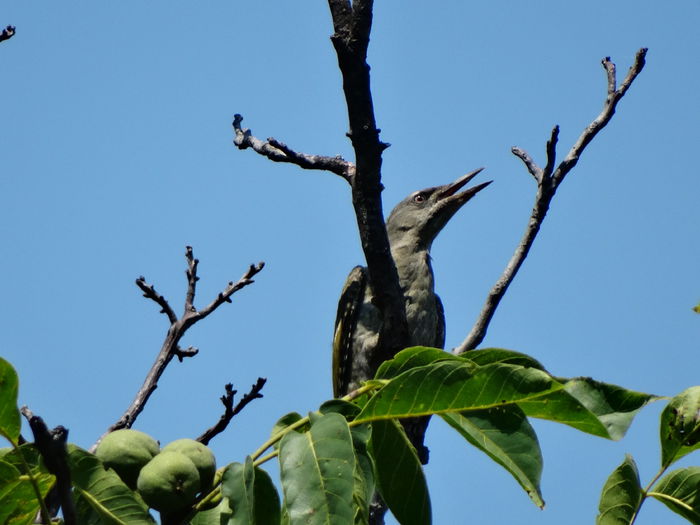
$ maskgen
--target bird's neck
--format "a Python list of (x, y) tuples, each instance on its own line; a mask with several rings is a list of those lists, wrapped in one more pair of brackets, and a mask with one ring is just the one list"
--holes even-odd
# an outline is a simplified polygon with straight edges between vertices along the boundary
[(434, 290), (434, 281), (429, 249), (418, 249), (414, 246), (399, 243), (392, 245), (392, 255), (395, 261), (402, 290), (405, 300), (406, 315), (409, 331), (410, 345), (433, 346), (443, 344), (436, 339), (439, 323)]
[(401, 287), (405, 294), (414, 289), (419, 289), (432, 293), (434, 289), (434, 281), (432, 268), (430, 254), (428, 249), (419, 249), (414, 246), (400, 243), (393, 243), (391, 247), (392, 256), (396, 265)]

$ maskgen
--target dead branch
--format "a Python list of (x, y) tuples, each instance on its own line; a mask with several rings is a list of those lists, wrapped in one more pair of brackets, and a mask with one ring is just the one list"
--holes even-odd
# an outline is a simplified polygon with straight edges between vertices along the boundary
[(166, 314), (170, 322), (170, 326), (167, 332), (161, 349), (136, 396), (121, 418), (115, 422), (91, 448), (93, 452), (105, 434), (118, 429), (131, 427), (151, 396), (158, 386), (158, 382), (170, 362), (176, 356), (181, 362), (184, 357), (191, 357), (197, 354), (198, 350), (192, 347), (185, 349), (180, 348), (178, 344), (180, 340), (191, 326), (209, 315), (225, 302), (231, 302), (231, 296), (237, 291), (253, 283), (253, 277), (265, 267), (263, 262), (250, 266), (243, 276), (236, 282), (229, 282), (224, 291), (218, 294), (217, 298), (201, 310), (197, 310), (193, 303), (195, 296), (195, 285), (199, 278), (197, 272), (198, 260), (193, 258), (192, 249), (189, 245), (186, 249), (186, 257), (188, 265), (186, 272), (188, 283), (184, 312), (181, 318), (177, 317), (165, 298), (157, 293), (152, 285), (146, 283), (144, 277), (139, 277), (136, 281), (137, 286), (144, 292), (144, 296), (156, 302), (161, 308), (161, 312)]
[(356, 173), (352, 181), (352, 199), (362, 246), (368, 269), (369, 285), (372, 290), (375, 303), (382, 314), (383, 324), (378, 347), (372, 356), (373, 365), (378, 365), (406, 346), (408, 337), (403, 294), (399, 284), (398, 273), (391, 255), (382, 209), (381, 192), (383, 188), (381, 180), (382, 153), (389, 145), (380, 140), (374, 112), (370, 83), (370, 68), (366, 61), (372, 23), (373, 0), (328, 0), (333, 21), (334, 31), (331, 40), (336, 52), (341, 73), (349, 123), (348, 135), (354, 148)]
[(242, 118), (239, 114), (234, 117), (235, 145), (241, 149), (250, 148), (273, 161), (291, 163), (306, 169), (322, 169), (338, 174), (351, 183), (352, 199), (362, 246), (367, 264), (370, 285), (375, 303), (382, 314), (383, 324), (378, 349), (371, 358), (376, 367), (408, 344), (408, 337), (403, 294), (399, 285), (398, 273), (391, 255), (383, 214), (381, 194), (383, 188), (381, 178), (382, 152), (390, 145), (379, 140), (380, 131), (376, 125), (370, 83), (370, 68), (366, 60), (372, 21), (373, 0), (328, 0), (335, 30), (331, 40), (335, 48), (342, 77), (349, 122), (348, 136), (352, 143), (356, 160), (353, 164), (339, 157), (328, 157), (299, 153), (273, 138), (263, 141), (255, 138), (249, 130), (241, 127)]
[(235, 114), (233, 122), (233, 126), (235, 134), (234, 143), (241, 150), (251, 148), (257, 153), (264, 156), (273, 161), (294, 164), (304, 169), (329, 171), (342, 177), (350, 183), (355, 172), (354, 164), (345, 160), (339, 155), (333, 157), (300, 153), (290, 148), (285, 144), (273, 138), (269, 138), (265, 142), (253, 136), (249, 128), (240, 128), (243, 117), (239, 114)]
[(600, 114), (585, 128), (564, 159), (555, 169), (556, 159), (556, 146), (558, 141), (559, 127), (554, 127), (546, 148), (547, 161), (544, 169), (540, 168), (526, 151), (517, 147), (512, 148), (512, 153), (523, 161), (526, 168), (536, 181), (537, 189), (535, 200), (525, 233), (503, 272), (490, 291), (478, 318), (465, 340), (453, 350), (456, 355), (475, 348), (483, 341), (489, 324), (500, 302), (527, 255), (537, 235), (557, 189), (566, 176), (577, 163), (586, 147), (600, 131), (608, 124), (615, 112), (617, 105), (645, 65), (646, 47), (637, 52), (634, 63), (619, 88), (616, 87), (616, 68), (608, 56), (601, 61), (607, 76), (607, 96)]
[[(19, 410), (27, 420), (34, 436), (34, 443), (41, 456), (48, 471), (56, 477), (56, 485), (49, 494), (48, 499), (55, 495), (58, 505), (62, 510), (65, 525), (77, 525), (77, 518), (72, 493), (70, 469), (68, 463), (66, 446), (68, 431), (64, 426), (58, 426), (50, 430), (41, 417), (34, 415), (28, 407), (24, 406)], [(58, 512), (58, 508), (52, 508), (50, 512), (54, 515)]]
[(0, 32), (0, 42), (7, 40), (14, 36), (16, 33), (16, 29), (14, 26), (8, 25)]
[(264, 397), (260, 393), (266, 382), (266, 378), (258, 378), (256, 382), (251, 388), (249, 392), (245, 394), (235, 407), (233, 405), (234, 397), (237, 392), (230, 383), (225, 385), (225, 395), (220, 398), (225, 408), (224, 412), (217, 423), (208, 429), (201, 435), (196, 440), (206, 445), (217, 435), (223, 432), (227, 427), (233, 417), (239, 413), (251, 402), (255, 399)]

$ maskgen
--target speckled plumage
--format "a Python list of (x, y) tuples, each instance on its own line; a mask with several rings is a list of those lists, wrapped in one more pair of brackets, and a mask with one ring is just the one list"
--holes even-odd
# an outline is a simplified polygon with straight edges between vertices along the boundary
[[(460, 193), (456, 192), (481, 170), (477, 170), (449, 184), (414, 192), (396, 206), (386, 222), (392, 256), (396, 265), (401, 288), (404, 294), (410, 346), (429, 346), (443, 348), (445, 339), (445, 319), (441, 301), (434, 291), (434, 278), (431, 263), (430, 250), (433, 240), (459, 208), (488, 183), (481, 184)], [(335, 396), (339, 397), (358, 387), (361, 382), (373, 377), (371, 356), (376, 347), (382, 324), (381, 313), (372, 301), (372, 292), (368, 285), (367, 268), (357, 266), (351, 272), (342, 291), (338, 306), (333, 345), (333, 387)]]

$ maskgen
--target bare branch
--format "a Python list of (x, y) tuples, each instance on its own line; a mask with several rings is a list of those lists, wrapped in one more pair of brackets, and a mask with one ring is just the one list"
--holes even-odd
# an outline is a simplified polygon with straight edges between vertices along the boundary
[(168, 365), (175, 356), (180, 362), (186, 357), (192, 357), (198, 353), (198, 349), (191, 347), (183, 349), (179, 346), (179, 342), (189, 328), (197, 322), (210, 314), (225, 302), (231, 302), (231, 296), (237, 291), (253, 283), (252, 277), (261, 271), (264, 266), (263, 262), (251, 266), (239, 281), (235, 283), (231, 282), (224, 291), (204, 309), (198, 311), (192, 303), (195, 295), (195, 284), (198, 279), (196, 274), (198, 262), (193, 256), (192, 248), (188, 246), (186, 250), (186, 256), (188, 267), (186, 272), (188, 283), (184, 312), (182, 318), (177, 318), (165, 299), (156, 293), (153, 286), (146, 284), (143, 278), (137, 279), (137, 284), (144, 292), (145, 296), (157, 302), (168, 315), (171, 322), (160, 351), (134, 399), (122, 416), (105, 433), (91, 448), (93, 452), (105, 434), (119, 429), (131, 427), (153, 393), (157, 389), (159, 380)]
[(363, 251), (367, 263), (369, 282), (375, 303), (382, 314), (383, 323), (378, 346), (371, 356), (372, 368), (376, 367), (408, 344), (408, 335), (403, 294), (399, 284), (398, 273), (391, 255), (383, 214), (381, 195), (382, 187), (381, 176), (382, 154), (388, 145), (380, 140), (374, 112), (370, 81), (370, 68), (366, 60), (372, 21), (373, 2), (369, 0), (355, 0), (351, 2), (340, 0), (329, 0), (330, 11), (333, 18), (334, 32), (331, 39), (336, 52), (341, 73), (349, 123), (349, 134), (355, 154), (356, 173), (352, 180), (352, 198)]
[[(608, 124), (615, 112), (617, 105), (629, 88), (634, 80), (644, 67), (647, 48), (642, 48), (637, 52), (634, 63), (631, 67), (625, 79), (618, 89), (610, 92), (610, 86), (615, 84), (615, 67), (608, 59), (604, 60), (603, 65), (608, 76), (608, 95), (601, 112), (582, 133), (565, 158), (559, 165), (553, 175), (554, 182), (558, 186), (567, 174), (577, 163), (585, 148), (602, 129)], [(612, 74), (612, 84), (610, 79)]]
[(559, 130), (559, 126), (555, 125), (552, 130), (550, 140), (547, 141), (546, 148), (547, 161), (544, 172), (543, 176), (545, 179), (549, 178), (552, 174), (556, 160), (556, 147), (558, 140)]
[(542, 170), (525, 150), (515, 146), (511, 148), (511, 152), (516, 156), (522, 160), (529, 172), (535, 179), (537, 183), (541, 183), (542, 177)]
[(332, 16), (334, 27), (334, 31), (337, 33), (342, 33), (350, 28), (351, 24), (352, 8), (350, 0), (329, 0), (329, 6)]
[(605, 57), (601, 62), (607, 74), (608, 90), (608, 96), (613, 96), (617, 89), (616, 84), (616, 65), (611, 61), (610, 57)]
[[(24, 406), (19, 410), (27, 420), (34, 436), (34, 443), (49, 471), (56, 476), (56, 483), (55, 490), (63, 515), (65, 525), (77, 525), (77, 518), (72, 495), (71, 476), (68, 464), (66, 445), (67, 441), (68, 431), (64, 426), (58, 426), (50, 431), (41, 417), (34, 415), (28, 407)], [(48, 523), (46, 516), (41, 517)]]
[(177, 317), (167, 301), (162, 295), (158, 294), (153, 286), (145, 282), (145, 277), (141, 276), (134, 281), (138, 287), (144, 292), (143, 296), (156, 302), (161, 308), (160, 313), (166, 314), (171, 324), (177, 322)]
[(636, 54), (635, 61), (622, 84), (616, 90), (615, 66), (607, 56), (602, 62), (607, 75), (607, 97), (602, 111), (582, 133), (563, 161), (554, 170), (559, 129), (556, 125), (547, 144), (547, 163), (545, 169), (541, 170), (527, 152), (517, 147), (512, 148), (512, 152), (522, 160), (537, 182), (538, 187), (534, 203), (525, 233), (503, 272), (490, 291), (474, 325), (465, 339), (452, 353), (458, 354), (474, 349), (483, 341), (490, 322), (501, 300), (525, 259), (539, 231), (556, 191), (566, 175), (576, 164), (586, 146), (591, 142), (598, 132), (606, 126), (614, 114), (617, 104), (645, 65), (646, 48), (642, 48)]
[(234, 408), (233, 403), (234, 397), (237, 392), (230, 383), (225, 385), (226, 394), (220, 398), (225, 408), (224, 413), (216, 424), (204, 432), (197, 440), (207, 446), (212, 438), (221, 433), (226, 429), (233, 417), (239, 413), (251, 402), (255, 399), (261, 398), (264, 396), (260, 393), (266, 382), (266, 378), (258, 378), (256, 382), (251, 388), (249, 392), (247, 392)]
[(275, 162), (291, 163), (305, 169), (329, 171), (338, 175), (350, 183), (355, 171), (354, 164), (345, 160), (339, 155), (334, 157), (317, 155), (311, 155), (294, 151), (285, 144), (273, 138), (263, 141), (253, 136), (250, 129), (240, 127), (243, 117), (239, 114), (235, 114), (233, 124), (235, 133), (234, 144), (241, 150), (249, 148)]
[(0, 42), (7, 40), (14, 36), (16, 33), (16, 29), (14, 26), (8, 25), (0, 33)]
[(193, 251), (191, 246), (186, 246), (186, 258), (188, 265), (186, 272), (188, 283), (185, 304), (185, 313), (196, 310), (193, 304), (196, 293), (196, 284), (199, 279), (197, 275), (197, 268), (199, 260), (193, 257)]
[(231, 303), (230, 297), (237, 291), (253, 283), (252, 278), (264, 268), (264, 262), (260, 262), (256, 265), (250, 265), (246, 273), (235, 283), (229, 282), (226, 288), (222, 293), (218, 294), (217, 298), (204, 308), (198, 312), (195, 312), (196, 320), (202, 319), (211, 313), (222, 304), (225, 302)]

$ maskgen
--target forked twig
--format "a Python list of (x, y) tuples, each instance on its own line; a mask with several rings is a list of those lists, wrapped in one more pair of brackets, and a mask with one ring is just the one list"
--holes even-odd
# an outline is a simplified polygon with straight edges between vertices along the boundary
[(124, 413), (91, 448), (93, 452), (105, 434), (118, 429), (131, 427), (151, 396), (158, 386), (158, 381), (171, 361), (175, 356), (181, 361), (186, 357), (191, 357), (197, 354), (198, 350), (192, 347), (185, 349), (180, 348), (178, 343), (190, 327), (210, 314), (225, 302), (231, 302), (231, 296), (237, 291), (253, 283), (253, 277), (265, 267), (263, 262), (250, 266), (243, 276), (236, 282), (229, 282), (226, 288), (207, 306), (199, 310), (193, 305), (196, 289), (198, 260), (193, 257), (192, 248), (188, 246), (185, 254), (188, 265), (186, 272), (188, 284), (183, 315), (179, 319), (165, 298), (156, 292), (154, 287), (146, 282), (143, 277), (139, 277), (136, 281), (137, 286), (143, 291), (145, 297), (154, 301), (161, 307), (161, 312), (168, 317), (170, 324), (160, 351), (155, 361), (131, 404)]
[(233, 417), (239, 413), (251, 402), (255, 399), (261, 398), (264, 396), (260, 393), (266, 382), (266, 378), (258, 378), (256, 382), (251, 388), (249, 392), (244, 395), (235, 407), (233, 406), (234, 397), (237, 392), (230, 383), (225, 385), (225, 395), (220, 398), (225, 408), (224, 412), (217, 423), (199, 436), (196, 440), (207, 446), (211, 439), (225, 430)]
[(523, 161), (524, 165), (537, 182), (537, 191), (535, 200), (525, 233), (501, 276), (490, 291), (478, 318), (465, 340), (453, 350), (456, 355), (475, 348), (483, 341), (489, 324), (497, 307), (526, 257), (535, 239), (548, 210), (551, 202), (559, 186), (566, 176), (577, 163), (585, 148), (602, 129), (608, 124), (615, 112), (617, 104), (622, 98), (645, 65), (646, 47), (637, 52), (634, 63), (619, 88), (616, 87), (616, 77), (615, 64), (607, 57), (601, 61), (607, 76), (607, 96), (600, 114), (585, 128), (564, 159), (555, 169), (556, 159), (556, 146), (558, 141), (559, 127), (554, 127), (546, 148), (547, 161), (544, 169), (540, 168), (526, 151), (517, 147), (512, 148), (512, 153)]

